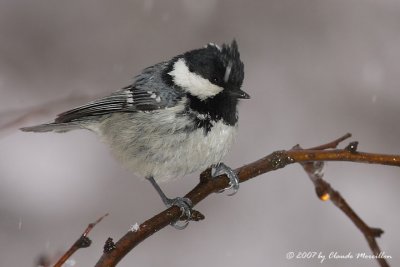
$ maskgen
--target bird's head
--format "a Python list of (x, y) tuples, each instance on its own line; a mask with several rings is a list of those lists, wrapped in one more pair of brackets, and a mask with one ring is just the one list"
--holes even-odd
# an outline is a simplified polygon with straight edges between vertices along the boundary
[(231, 44), (224, 44), (220, 47), (211, 43), (202, 48), (189, 51), (179, 56), (175, 57), (171, 64), (168, 74), (171, 81), (192, 96), (196, 97), (202, 101), (213, 98), (217, 95), (222, 94), (238, 99), (239, 98), (247, 99), (251, 97), (245, 92), (241, 90), (244, 77), (244, 67), (243, 63), (240, 59), (237, 42), (234, 39)]

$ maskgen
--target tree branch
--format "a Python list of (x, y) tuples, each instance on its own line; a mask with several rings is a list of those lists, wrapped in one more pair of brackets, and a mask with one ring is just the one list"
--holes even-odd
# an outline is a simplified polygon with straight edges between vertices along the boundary
[[(300, 150), (296, 148), (286, 151), (277, 151), (259, 160), (241, 167), (235, 170), (238, 175), (240, 182), (244, 182), (265, 173), (282, 168), (289, 164), (319, 161), (346, 161), (364, 163), (379, 164), (395, 166), (400, 166), (400, 155), (389, 155), (358, 152), (348, 149), (318, 150), (334, 147), (341, 141), (349, 137), (348, 133), (347, 135), (325, 145), (319, 146), (309, 150)], [(95, 266), (98, 267), (108, 267), (115, 266), (127, 253), (144, 240), (171, 223), (179, 219), (181, 215), (181, 211), (177, 206), (172, 206), (141, 224), (136, 231), (130, 231), (123, 236), (115, 245), (114, 249), (103, 254)], [(212, 179), (210, 168), (201, 174), (200, 181), (198, 185), (185, 196), (191, 200), (194, 206), (212, 193), (217, 192), (227, 187), (229, 183), (229, 179), (225, 174)]]
[[(310, 162), (300, 163), (314, 185), (317, 196), (323, 201), (331, 200), (333, 204), (341, 210), (355, 225), (362, 233), (366, 239), (370, 248), (374, 255), (381, 255), (382, 252), (377, 243), (376, 238), (381, 236), (384, 232), (381, 228), (371, 228), (360, 218), (338, 191), (332, 188), (330, 184), (323, 179), (324, 174), (322, 170), (324, 166), (324, 162), (318, 161), (314, 162)], [(312, 149), (319, 149), (336, 148), (340, 142), (350, 137), (352, 135), (348, 134), (332, 142)], [(352, 142), (344, 149), (352, 153), (356, 153), (358, 144), (358, 142)], [(389, 265), (385, 258), (377, 257), (376, 259), (381, 267), (388, 267)], [(299, 151), (303, 149), (298, 145), (292, 148)]]

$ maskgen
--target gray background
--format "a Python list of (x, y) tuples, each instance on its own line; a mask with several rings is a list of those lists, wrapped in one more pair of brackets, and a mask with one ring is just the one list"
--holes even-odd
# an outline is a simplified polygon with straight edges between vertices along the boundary
[[(98, 260), (106, 237), (120, 238), (135, 222), (141, 222), (163, 209), (162, 203), (150, 185), (126, 171), (111, 157), (107, 148), (91, 132), (79, 131), (63, 134), (33, 134), (16, 131), (18, 127), (51, 120), (57, 113), (127, 85), (142, 68), (210, 42), (222, 43), (237, 38), (246, 70), (244, 88), (253, 98), (240, 104), (240, 132), (236, 144), (224, 162), (234, 167), (253, 161), (275, 150), (289, 148), (298, 143), (306, 147), (318, 145), (350, 131), (360, 143), (360, 151), (400, 154), (399, 102), (400, 98), (400, 1), (392, 0), (324, 0), (222, 1), (211, 0), (137, 1), (106, 1), (0, 0), (0, 122), (2, 126), (0, 144), (0, 266), (33, 266), (40, 253), (53, 255), (68, 248), (88, 224), (106, 212), (112, 214), (91, 232), (93, 245), (73, 255), (75, 266), (91, 266)], [(191, 223), (185, 231), (177, 231), (169, 227), (145, 241), (121, 262), (121, 266), (322, 266), (317, 260), (287, 260), (285, 256), (288, 251), (317, 251), (326, 254), (336, 251), (340, 254), (370, 252), (365, 239), (352, 223), (330, 202), (321, 202), (315, 196), (313, 186), (299, 166), (293, 165), (243, 184), (237, 196), (212, 195), (196, 207), (205, 214), (206, 220), (200, 223)], [(399, 196), (399, 168), (347, 163), (329, 163), (325, 170), (325, 178), (342, 193), (358, 214), (372, 226), (382, 227), (386, 232), (378, 241), (385, 253), (394, 257), (390, 262), (393, 266), (400, 265)], [(170, 196), (183, 195), (198, 182), (196, 174), (162, 186)], [(378, 266), (374, 260), (328, 260), (324, 266)], [(3, 126), (24, 114), (31, 114), (22, 120)]]

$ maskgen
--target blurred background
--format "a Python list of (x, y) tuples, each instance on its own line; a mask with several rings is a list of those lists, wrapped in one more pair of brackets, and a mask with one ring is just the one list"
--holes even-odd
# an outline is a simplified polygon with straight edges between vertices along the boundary
[[(62, 134), (36, 134), (19, 132), (18, 127), (49, 121), (58, 113), (125, 86), (144, 68), (188, 50), (200, 47), (209, 42), (222, 43), (237, 39), (245, 68), (244, 90), (252, 96), (251, 100), (242, 102), (240, 106), (240, 130), (237, 142), (225, 160), (229, 166), (238, 167), (280, 149), (288, 149), (298, 143), (305, 147), (316, 146), (351, 132), (361, 151), (400, 154), (399, 104), (400, 100), (400, 0), (338, 0), (334, 1), (298, 0), (242, 1), (237, 0), (105, 1), (1, 0), (0, 8), (0, 266), (38, 266), (37, 260), (42, 254), (56, 256), (74, 242), (88, 224), (109, 211), (109, 216), (91, 232), (92, 247), (78, 251), (66, 266), (93, 266), (101, 255), (104, 242), (109, 236), (117, 240), (136, 222), (140, 223), (165, 208), (151, 185), (125, 170), (111, 157), (107, 147), (90, 132), (78, 131)], [(286, 253), (306, 251), (346, 254), (371, 253), (364, 237), (347, 217), (329, 202), (322, 202), (317, 199), (313, 186), (300, 166), (294, 165), (245, 182), (236, 196), (213, 195), (195, 207), (207, 217), (205, 221), (191, 224), (184, 232), (168, 227), (145, 241), (123, 259), (119, 266), (321, 266), (318, 260), (286, 260)], [(393, 267), (400, 264), (399, 168), (351, 163), (331, 162), (325, 167), (325, 178), (370, 226), (383, 228), (386, 232), (377, 240), (385, 254), (394, 257), (389, 261)], [(197, 173), (180, 180), (162, 185), (169, 196), (183, 195), (198, 182)], [(375, 260), (325, 260), (325, 266), (378, 266)]]

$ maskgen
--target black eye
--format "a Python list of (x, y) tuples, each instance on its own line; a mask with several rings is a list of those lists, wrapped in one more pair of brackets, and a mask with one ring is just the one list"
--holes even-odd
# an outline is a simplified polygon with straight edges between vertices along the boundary
[(218, 84), (220, 81), (221, 80), (217, 77), (213, 77), (212, 79), (213, 83)]

